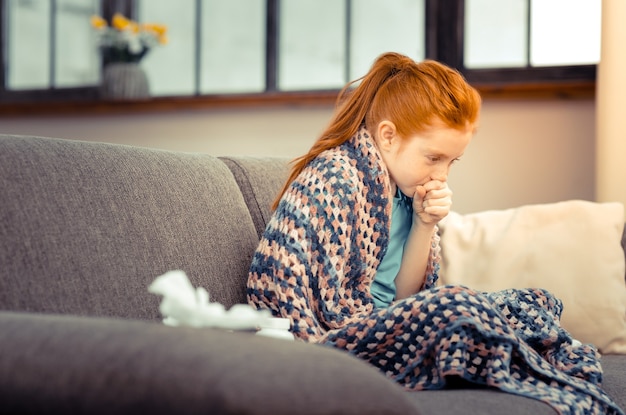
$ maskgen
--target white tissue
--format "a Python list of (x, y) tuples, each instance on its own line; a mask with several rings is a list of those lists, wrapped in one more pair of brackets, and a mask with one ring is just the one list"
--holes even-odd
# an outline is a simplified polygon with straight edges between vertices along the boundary
[(257, 310), (246, 304), (236, 304), (228, 310), (220, 303), (209, 301), (209, 293), (202, 287), (194, 288), (185, 273), (180, 270), (174, 270), (166, 273), (156, 278), (148, 288), (149, 292), (163, 296), (159, 309), (164, 318), (162, 323), (172, 326), (212, 327), (234, 330), (243, 330), (256, 329), (267, 324), (267, 320), (273, 318), (268, 310)]

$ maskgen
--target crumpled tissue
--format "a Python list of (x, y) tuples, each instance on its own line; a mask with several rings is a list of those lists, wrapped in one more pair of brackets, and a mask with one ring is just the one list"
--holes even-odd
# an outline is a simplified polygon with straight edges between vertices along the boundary
[(237, 304), (226, 310), (222, 304), (209, 301), (209, 293), (202, 287), (193, 287), (184, 271), (174, 270), (157, 277), (148, 288), (148, 292), (163, 296), (159, 309), (164, 318), (163, 323), (170, 326), (212, 327), (233, 330), (256, 330), (260, 328), (276, 326), (277, 320), (287, 320), (286, 333), (291, 336), (293, 335), (287, 331), (289, 327), (288, 319), (274, 318), (268, 310), (257, 310), (246, 304)]

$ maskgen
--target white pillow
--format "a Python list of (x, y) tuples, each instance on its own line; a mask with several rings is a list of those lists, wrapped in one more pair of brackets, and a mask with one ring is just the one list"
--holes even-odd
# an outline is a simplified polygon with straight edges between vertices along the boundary
[(625, 262), (621, 239), (624, 223), (624, 206), (618, 202), (604, 203), (573, 200), (556, 203), (529, 205), (511, 209), (487, 211), (463, 215), (453, 212), (440, 223), (442, 260), (439, 284), (461, 284), (478, 290), (490, 292), (510, 288), (543, 288), (550, 291), (563, 301), (564, 307), (561, 324), (575, 338), (585, 343), (593, 343), (604, 354), (626, 354), (626, 299)]

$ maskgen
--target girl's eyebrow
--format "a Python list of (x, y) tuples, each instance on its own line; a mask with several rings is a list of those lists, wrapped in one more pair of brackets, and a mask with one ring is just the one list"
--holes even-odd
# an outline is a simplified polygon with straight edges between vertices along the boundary
[(449, 155), (438, 150), (432, 149), (427, 149), (427, 154), (434, 157), (445, 158), (459, 158), (463, 156), (465, 154), (463, 153), (455, 157), (453, 157)]
[(443, 158), (447, 158), (448, 156), (442, 152), (437, 150), (435, 150), (427, 149), (426, 154), (430, 157)]

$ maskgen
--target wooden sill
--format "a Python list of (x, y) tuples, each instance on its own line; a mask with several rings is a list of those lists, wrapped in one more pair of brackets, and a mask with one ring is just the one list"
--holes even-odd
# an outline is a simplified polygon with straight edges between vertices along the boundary
[[(270, 107), (284, 107), (291, 108), (304, 107), (335, 106), (338, 91), (314, 91), (316, 92), (274, 93), (239, 95), (223, 95), (188, 97), (159, 97), (146, 100), (102, 101), (93, 100), (89, 101), (0, 103), (0, 117), (24, 117), (54, 115), (86, 115), (139, 113), (204, 109), (208, 110)], [(517, 85), (513, 84), (501, 85), (493, 84), (475, 85), (484, 100), (495, 99), (515, 100), (526, 99), (558, 100), (567, 99), (595, 99), (595, 81), (580, 81), (582, 82), (522, 84)]]
[(294, 107), (331, 106), (335, 103), (338, 91), (315, 91), (317, 92), (248, 94), (244, 95), (219, 95), (186, 97), (157, 97), (146, 100), (90, 101), (83, 101), (79, 100), (53, 103), (30, 102), (7, 104), (0, 104), (0, 117), (17, 117), (21, 116), (70, 114), (83, 115), (140, 113), (153, 112), (172, 112), (192, 109), (222, 109), (272, 107)]
[(474, 85), (479, 91), (484, 99), (551, 99), (555, 100), (568, 99), (594, 99), (596, 91), (596, 81), (576, 81), (574, 82), (552, 83), (545, 83), (523, 84), (513, 85), (509, 84), (505, 85), (490, 84), (480, 85), (478, 84)]

